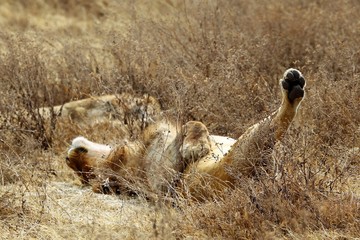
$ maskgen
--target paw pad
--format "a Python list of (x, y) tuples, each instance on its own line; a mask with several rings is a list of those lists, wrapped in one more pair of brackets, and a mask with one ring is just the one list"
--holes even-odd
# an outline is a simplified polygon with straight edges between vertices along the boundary
[(288, 69), (284, 74), (283, 80), (281, 82), (282, 86), (288, 93), (288, 98), (292, 103), (296, 98), (300, 98), (304, 96), (304, 92), (305, 80), (300, 71), (299, 71), (295, 69)]

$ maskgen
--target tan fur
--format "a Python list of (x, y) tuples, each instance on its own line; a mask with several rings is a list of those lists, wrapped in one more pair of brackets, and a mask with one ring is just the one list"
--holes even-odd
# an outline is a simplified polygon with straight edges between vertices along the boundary
[[(167, 193), (175, 186), (180, 186), (184, 195), (189, 195), (198, 199), (206, 198), (215, 192), (220, 191), (226, 186), (232, 186), (236, 178), (242, 175), (251, 176), (268, 164), (265, 156), (284, 135), (296, 114), (299, 105), (304, 95), (305, 80), (299, 71), (291, 68), (284, 73), (284, 77), (280, 81), (282, 92), (282, 102), (280, 108), (268, 117), (251, 127), (237, 140), (225, 137), (210, 135), (207, 129), (201, 122), (191, 121), (182, 126), (173, 123), (167, 119), (163, 118), (145, 128), (140, 139), (128, 145), (117, 146), (108, 156), (104, 162), (101, 158), (98, 162), (93, 161), (90, 154), (86, 164), (93, 164), (92, 172), (99, 192), (106, 184), (114, 192), (125, 187), (119, 179), (135, 177), (142, 178), (151, 191)], [(80, 147), (69, 150), (69, 159), (75, 163), (83, 162), (87, 154), (76, 156), (71, 153)], [(112, 175), (105, 173), (108, 168), (112, 170)], [(98, 174), (94, 167), (99, 168)]]
[(108, 95), (96, 97), (92, 97), (85, 99), (70, 102), (53, 107), (40, 108), (39, 111), (40, 115), (45, 119), (50, 119), (52, 115), (67, 119), (74, 123), (82, 125), (88, 125), (92, 126), (102, 122), (111, 122), (115, 124), (126, 125), (130, 125), (140, 131), (148, 125), (155, 122), (160, 112), (160, 105), (156, 99), (147, 95), (140, 97), (135, 97), (132, 95), (125, 93), (124, 94), (114, 95)]
[[(294, 102), (290, 102), (288, 97), (289, 93), (282, 87), (282, 102), (280, 107), (277, 111), (258, 123), (252, 126), (242, 135), (239, 138), (227, 154), (220, 160), (207, 157), (199, 159), (198, 161), (188, 166), (185, 172), (184, 181), (188, 183), (189, 192), (195, 193), (199, 199), (207, 195), (207, 192), (203, 192), (204, 187), (210, 185), (213, 190), (221, 190), (225, 185), (231, 185), (234, 181), (234, 176), (228, 173), (230, 168), (235, 169), (236, 173), (249, 176), (255, 173), (262, 165), (267, 163), (262, 162), (266, 156), (263, 156), (272, 149), (277, 141), (279, 141), (287, 130), (296, 114), (297, 109), (303, 97), (296, 98)], [(210, 178), (207, 176), (215, 176)]]

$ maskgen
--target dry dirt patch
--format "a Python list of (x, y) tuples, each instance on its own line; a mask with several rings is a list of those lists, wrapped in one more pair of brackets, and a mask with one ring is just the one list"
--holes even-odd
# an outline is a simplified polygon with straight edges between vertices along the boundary
[(155, 237), (159, 232), (171, 234), (171, 230), (169, 224), (161, 223), (161, 229), (156, 229), (156, 222), (162, 222), (164, 217), (169, 209), (160, 209), (140, 199), (122, 199), (116, 196), (104, 195), (94, 193), (88, 188), (79, 186), (72, 183), (56, 182), (49, 182), (39, 190), (30, 185), (26, 191), (23, 186), (9, 185), (1, 189), (0, 196), (4, 196), (5, 194), (14, 193), (17, 200), (12, 202), (10, 207), (16, 207), (18, 210), (1, 220), (0, 224), (2, 232), (3, 239), (12, 238), (27, 239), (32, 237), (48, 239), (89, 239), (110, 238), (131, 239), (148, 238)]

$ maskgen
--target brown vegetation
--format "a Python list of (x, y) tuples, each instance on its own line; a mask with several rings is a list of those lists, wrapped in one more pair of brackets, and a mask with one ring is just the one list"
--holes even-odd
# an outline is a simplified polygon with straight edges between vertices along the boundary
[[(83, 239), (113, 238), (126, 239), (152, 238), (239, 239), (274, 238), (293, 239), (316, 238), (352, 239), (360, 236), (360, 181), (359, 177), (360, 117), (360, 37), (359, 26), (360, 3), (354, 0), (338, 1), (292, 1), (288, 0), (252, 1), (188, 1), (166, 0), (121, 1), (111, 0), (94, 1), (36, 0), (5, 0), (0, 2), (0, 79), (0, 232), (2, 238)], [(175, 209), (161, 202), (150, 204), (140, 197), (133, 199), (91, 193), (90, 189), (80, 187), (79, 181), (65, 163), (65, 150), (72, 139), (80, 134), (100, 143), (117, 142), (123, 135), (110, 124), (104, 123), (89, 127), (71, 125), (65, 121), (59, 121), (53, 112), (49, 126), (36, 109), (86, 97), (125, 92), (140, 96), (146, 93), (156, 97), (168, 114), (182, 121), (197, 120), (204, 122), (212, 134), (238, 137), (250, 126), (279, 107), (280, 93), (278, 82), (284, 70), (290, 67), (299, 68), (307, 80), (307, 93), (297, 119), (271, 157), (282, 173), (281, 177), (265, 174), (256, 179), (238, 176), (236, 189), (222, 194), (202, 204), (179, 198)]]

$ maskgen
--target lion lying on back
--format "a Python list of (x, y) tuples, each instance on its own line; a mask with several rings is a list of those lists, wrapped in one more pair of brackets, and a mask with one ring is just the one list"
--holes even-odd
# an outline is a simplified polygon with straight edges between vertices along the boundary
[(83, 183), (92, 185), (94, 191), (106, 193), (117, 193), (137, 191), (166, 194), (179, 188), (182, 194), (200, 199), (210, 196), (209, 190), (214, 192), (220, 191), (226, 186), (232, 186), (238, 174), (250, 176), (256, 173), (258, 169), (265, 165), (263, 154), (268, 150), (273, 148), (276, 142), (280, 140), (288, 128), (295, 116), (299, 105), (304, 96), (305, 79), (297, 69), (288, 69), (280, 81), (282, 93), (282, 103), (277, 111), (251, 127), (237, 140), (227, 137), (210, 135), (206, 127), (201, 122), (193, 121), (181, 125), (160, 115), (155, 122), (148, 123), (137, 140), (125, 142), (121, 145), (113, 147), (92, 142), (83, 137), (78, 137), (73, 140), (66, 158), (67, 165), (77, 173)]

